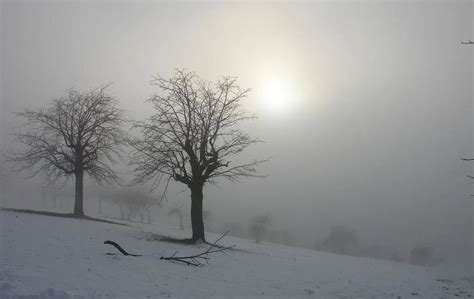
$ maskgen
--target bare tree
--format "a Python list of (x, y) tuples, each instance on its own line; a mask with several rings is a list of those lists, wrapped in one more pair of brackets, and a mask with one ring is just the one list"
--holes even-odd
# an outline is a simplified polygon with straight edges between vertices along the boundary
[(266, 232), (268, 225), (270, 225), (271, 221), (271, 217), (267, 215), (257, 215), (257, 216), (253, 218), (250, 229), (251, 231), (254, 235), (257, 243), (261, 243), (260, 242)]
[(114, 204), (118, 206), (120, 210), (120, 218), (124, 220), (130, 220), (135, 219), (141, 222), (141, 223), (145, 223), (145, 219), (148, 224), (151, 224), (151, 209), (154, 207), (161, 207), (161, 203), (158, 198), (154, 197), (150, 194), (137, 189), (126, 188), (128, 189), (122, 189), (118, 191), (114, 191), (104, 195), (103, 197), (109, 200)]
[(429, 265), (434, 263), (434, 257), (433, 259), (434, 252), (434, 248), (428, 245), (424, 244), (417, 244), (410, 252), (410, 263), (425, 266)]
[(163, 93), (153, 95), (149, 100), (157, 112), (147, 120), (136, 123), (134, 127), (141, 131), (141, 136), (130, 141), (134, 149), (132, 159), (136, 175), (135, 182), (140, 184), (153, 179), (157, 185), (164, 179), (167, 185), (171, 179), (186, 185), (191, 190), (191, 207), (192, 241), (205, 240), (204, 227), (202, 214), (203, 188), (206, 183), (214, 183), (219, 177), (235, 181), (243, 177), (257, 177), (256, 168), (263, 160), (257, 160), (241, 164), (233, 164), (232, 160), (249, 146), (259, 142), (259, 140), (251, 138), (239, 129), (238, 125), (243, 121), (253, 119), (241, 109), (241, 100), (247, 96), (249, 90), (239, 88), (234, 77), (224, 77), (214, 84), (199, 78), (195, 73), (182, 70), (177, 70), (173, 78), (167, 79), (157, 76), (152, 80), (152, 84), (158, 87)]
[(75, 179), (75, 194), (74, 215), (80, 217), (84, 215), (83, 204), (83, 179), (85, 172), (99, 183), (109, 183), (117, 181), (118, 177), (109, 165), (119, 154), (118, 147), (123, 141), (124, 134), (121, 128), (125, 120), (123, 111), (117, 107), (117, 101), (105, 91), (109, 85), (105, 85), (85, 93), (71, 89), (65, 97), (53, 100), (47, 108), (34, 110), (27, 109), (16, 114), (25, 120), (24, 127), (15, 133), (16, 140), (21, 146), (8, 156), (8, 161), (15, 163), (15, 171), (32, 171), (32, 176), (43, 172), (51, 182), (63, 178), (67, 179), (73, 175)]
[(357, 249), (358, 244), (358, 240), (357, 235), (355, 230), (348, 227), (341, 225), (330, 227), (330, 232), (328, 237), (323, 241), (322, 245), (323, 249), (331, 252), (348, 255), (355, 254)]

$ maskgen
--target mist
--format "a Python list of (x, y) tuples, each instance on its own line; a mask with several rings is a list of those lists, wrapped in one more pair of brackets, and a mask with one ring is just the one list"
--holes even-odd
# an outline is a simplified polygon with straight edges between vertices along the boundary
[[(153, 75), (172, 76), (176, 68), (194, 71), (206, 80), (215, 81), (222, 75), (237, 76), (240, 87), (252, 88), (242, 107), (259, 118), (242, 124), (241, 129), (265, 142), (248, 149), (238, 156), (237, 161), (271, 158), (258, 169), (265, 178), (249, 178), (236, 182), (221, 180), (204, 186), (203, 209), (210, 214), (205, 223), (207, 231), (221, 233), (231, 227), (240, 227), (237, 236), (253, 239), (252, 225), (259, 214), (272, 217), (261, 240), (314, 249), (327, 239), (333, 227), (342, 226), (354, 231), (357, 237), (355, 255), (372, 246), (381, 246), (397, 252), (408, 263), (411, 249), (420, 244), (432, 247), (438, 263), (456, 265), (472, 275), (474, 263), (473, 184), (467, 175), (474, 175), (473, 164), (460, 159), (473, 157), (473, 46), (460, 43), (473, 37), (473, 7), (471, 1), (359, 2), (346, 1), (249, 4), (239, 3), (95, 2), (3, 1), (1, 5), (1, 78), (0, 149), (4, 154), (12, 149), (13, 134), (22, 121), (13, 114), (26, 108), (42, 108), (71, 88), (86, 90), (111, 82), (110, 90), (130, 119), (143, 120), (153, 113), (151, 104), (145, 101), (160, 90), (150, 84)], [(9, 170), (11, 166), (2, 159), (2, 169), (0, 205), (4, 208), (44, 209), (65, 212), (72, 212), (74, 195), (71, 181), (57, 187), (45, 187), (44, 177), (26, 178)], [(184, 212), (184, 226), (189, 230), (190, 194), (182, 183), (171, 181), (164, 201), (151, 208), (151, 222), (178, 227), (178, 218), (168, 212), (178, 204)], [(118, 194), (126, 190), (160, 199), (164, 190), (163, 184), (154, 189), (150, 185), (98, 187), (92, 180), (85, 179), (85, 214), (98, 215), (100, 194)], [(289, 103), (282, 111), (275, 111), (265, 101), (265, 83), (275, 79), (287, 86)], [(99, 215), (112, 219), (121, 217), (119, 206), (105, 199)], [(114, 166), (126, 182), (132, 175), (126, 157)], [(137, 213), (131, 220), (140, 221)]]

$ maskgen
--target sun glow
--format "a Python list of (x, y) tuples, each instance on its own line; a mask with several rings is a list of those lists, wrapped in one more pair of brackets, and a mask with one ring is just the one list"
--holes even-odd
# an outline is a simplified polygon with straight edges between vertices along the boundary
[(292, 90), (291, 85), (289, 81), (275, 78), (267, 80), (263, 83), (260, 92), (260, 108), (264, 111), (272, 114), (276, 114), (280, 115), (288, 112), (288, 110), (292, 108), (295, 97), (294, 91)]

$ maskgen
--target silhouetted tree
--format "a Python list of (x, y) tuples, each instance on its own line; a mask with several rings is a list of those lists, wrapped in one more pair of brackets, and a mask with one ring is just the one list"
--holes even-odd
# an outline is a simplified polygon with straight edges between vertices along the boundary
[(151, 211), (152, 207), (160, 206), (160, 202), (159, 198), (155, 198), (149, 194), (139, 190), (129, 189), (124, 189), (119, 191), (111, 193), (109, 197), (114, 204), (119, 206), (120, 209), (121, 219), (131, 220), (134, 218), (139, 220), (140, 222), (145, 223), (145, 218), (147, 219), (147, 223), (151, 223)]
[(33, 171), (32, 176), (43, 172), (52, 183), (61, 178), (68, 178), (73, 175), (75, 179), (75, 194), (74, 215), (80, 217), (84, 215), (83, 204), (83, 178), (85, 172), (99, 183), (105, 182), (109, 183), (117, 180), (117, 176), (109, 165), (118, 155), (118, 146), (122, 143), (124, 134), (121, 128), (125, 120), (123, 111), (117, 107), (117, 102), (112, 96), (106, 93), (107, 85), (84, 93), (71, 89), (66, 96), (52, 101), (47, 108), (32, 110), (28, 109), (16, 114), (25, 121), (23, 128), (15, 133), (16, 140), (21, 146), (9, 155), (8, 160), (14, 163), (16, 171)]
[(261, 240), (266, 231), (268, 226), (271, 222), (271, 217), (267, 215), (256, 215), (252, 220), (250, 229), (251, 231), (254, 235), (257, 243), (260, 243)]
[(210, 83), (199, 78), (195, 73), (177, 69), (175, 76), (169, 79), (156, 76), (152, 82), (163, 93), (153, 95), (149, 100), (157, 112), (147, 120), (136, 123), (134, 127), (141, 131), (141, 136), (130, 141), (134, 149), (132, 159), (136, 175), (135, 182), (140, 184), (153, 179), (157, 185), (165, 178), (167, 187), (170, 178), (185, 185), (191, 190), (191, 209), (192, 241), (205, 240), (204, 227), (202, 214), (203, 188), (206, 183), (214, 183), (219, 177), (235, 181), (243, 177), (257, 177), (256, 166), (264, 161), (254, 161), (242, 164), (233, 164), (232, 160), (249, 146), (260, 141), (256, 139), (252, 139), (237, 127), (242, 121), (254, 119), (241, 109), (241, 100), (247, 96), (249, 90), (240, 88), (236, 83), (236, 78), (224, 77), (216, 83)]
[(410, 262), (413, 264), (422, 265), (424, 266), (432, 264), (434, 260), (433, 258), (434, 250), (431, 246), (426, 245), (422, 244), (417, 244), (410, 252)]
[(358, 243), (356, 234), (354, 230), (345, 226), (339, 225), (341, 226), (335, 226), (331, 227), (329, 235), (323, 242), (322, 249), (337, 253), (344, 254), (354, 254)]

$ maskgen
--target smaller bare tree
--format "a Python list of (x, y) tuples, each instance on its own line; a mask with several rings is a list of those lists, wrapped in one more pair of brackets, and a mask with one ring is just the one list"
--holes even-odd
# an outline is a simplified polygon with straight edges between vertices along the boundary
[(124, 132), (120, 129), (125, 121), (123, 110), (118, 108), (116, 100), (105, 91), (109, 85), (105, 85), (88, 92), (81, 92), (71, 89), (65, 97), (53, 100), (47, 108), (32, 110), (28, 109), (16, 114), (25, 121), (24, 126), (15, 133), (16, 141), (20, 146), (8, 156), (8, 160), (14, 164), (14, 171), (32, 171), (32, 177), (39, 173), (44, 173), (51, 183), (61, 178), (67, 179), (73, 175), (75, 179), (75, 194), (74, 215), (78, 217), (84, 216), (83, 203), (83, 180), (85, 172), (99, 183), (105, 182), (109, 183), (117, 181), (118, 177), (109, 165), (119, 156), (118, 146), (123, 143)]
[(117, 192), (113, 192), (107, 196), (111, 201), (111, 202), (119, 207), (120, 211), (120, 215), (121, 219), (128, 220), (136, 219), (142, 223), (145, 223), (145, 218), (147, 223), (151, 224), (151, 209), (154, 207), (160, 207), (161, 203), (159, 199), (154, 197), (150, 194), (143, 192), (139, 190), (131, 189), (124, 189)]
[(324, 240), (322, 245), (324, 250), (340, 254), (351, 255), (355, 254), (358, 244), (358, 240), (357, 235), (355, 230), (348, 227), (341, 225), (330, 227), (330, 232), (328, 237)]
[(257, 216), (253, 218), (252, 223), (250, 228), (251, 232), (254, 234), (257, 244), (258, 242), (259, 244), (263, 237), (266, 232), (268, 225), (270, 225), (271, 221), (271, 217), (267, 215), (257, 215)]
[(434, 251), (433, 247), (423, 244), (417, 244), (410, 252), (410, 262), (413, 264), (425, 266), (430, 265), (434, 263), (434, 257), (433, 259)]

